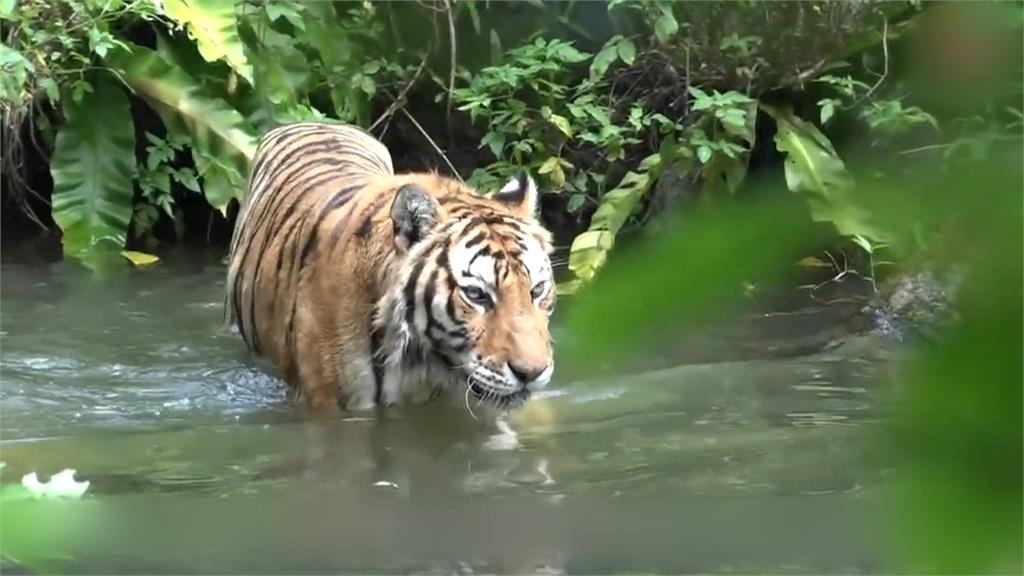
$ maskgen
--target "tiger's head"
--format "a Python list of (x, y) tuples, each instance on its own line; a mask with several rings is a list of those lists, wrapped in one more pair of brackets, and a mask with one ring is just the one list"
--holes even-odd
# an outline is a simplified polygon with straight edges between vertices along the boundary
[(552, 376), (554, 365), (548, 319), (555, 304), (555, 286), (549, 254), (552, 250), (550, 235), (534, 217), (538, 191), (534, 182), (523, 173), (489, 198), (477, 196), (460, 184), (438, 178), (437, 182), (447, 190), (428, 192), (421, 183), (407, 183), (397, 191), (391, 211), (397, 253), (405, 255), (390, 297), (391, 323), (400, 325), (404, 365), (432, 361), (446, 372), (444, 382), (463, 384), (467, 395), (501, 409), (516, 408), (528, 399), (532, 391), (544, 387)]

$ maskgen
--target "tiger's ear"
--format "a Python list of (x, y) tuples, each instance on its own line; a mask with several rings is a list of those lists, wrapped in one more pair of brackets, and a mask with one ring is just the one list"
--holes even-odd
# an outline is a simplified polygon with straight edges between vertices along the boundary
[(494, 195), (494, 199), (503, 203), (515, 211), (519, 217), (533, 218), (535, 214), (538, 192), (535, 182), (525, 171), (521, 172)]
[(439, 206), (435, 199), (425, 190), (414, 184), (406, 184), (397, 191), (391, 210), (391, 216), (394, 226), (396, 247), (401, 251), (407, 251), (417, 242), (424, 238), (438, 223)]

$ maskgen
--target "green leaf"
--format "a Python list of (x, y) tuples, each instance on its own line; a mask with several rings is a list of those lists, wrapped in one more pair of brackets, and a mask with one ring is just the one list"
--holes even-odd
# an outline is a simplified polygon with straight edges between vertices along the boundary
[(787, 155), (784, 167), (787, 186), (791, 191), (805, 195), (808, 201), (812, 216), (815, 220), (833, 223), (840, 234), (849, 236), (860, 235), (878, 240), (883, 239), (886, 235), (869, 222), (869, 213), (850, 198), (853, 183), (843, 162), (839, 157), (831, 143), (814, 125), (795, 116), (791, 110), (763, 105), (760, 107), (776, 119), (777, 125), (775, 140), (777, 149)]
[(282, 17), (284, 18), (298, 30), (305, 30), (305, 24), (299, 12), (303, 8), (300, 3), (287, 2), (278, 0), (272, 0), (263, 5), (269, 21), (273, 22)]
[(500, 158), (506, 141), (506, 135), (501, 132), (492, 131), (487, 134), (481, 142), (481, 146), (487, 145), (490, 149), (496, 158)]
[(304, 4), (304, 16), (306, 24), (306, 32), (300, 36), (299, 40), (315, 49), (319, 54), (330, 84), (330, 95), (334, 108), (334, 116), (341, 120), (362, 125), (369, 124), (370, 103), (369, 98), (364, 90), (365, 86), (357, 86), (348, 80), (364, 63), (358, 42), (353, 42), (352, 31), (339, 23), (332, 2), (309, 2)]
[(60, 99), (60, 92), (57, 83), (51, 78), (48, 77), (39, 79), (39, 85), (44, 91), (47, 97), (52, 104), (56, 104)]
[(632, 65), (634, 63), (637, 51), (634, 42), (628, 39), (623, 39), (617, 46), (619, 58), (628, 65)]
[(569, 268), (581, 282), (588, 282), (604, 264), (608, 254), (614, 245), (616, 235), (637, 206), (640, 200), (650, 187), (652, 180), (650, 172), (628, 172), (615, 189), (608, 192), (601, 198), (600, 203), (592, 218), (588, 230), (575, 238), (570, 249)]
[(569, 121), (565, 117), (555, 114), (551, 114), (550, 118), (547, 119), (560, 130), (566, 136), (570, 138), (572, 137), (572, 129)]
[(0, 76), (0, 97), (9, 102), (19, 102), (25, 95), (24, 86), (31, 73), (34, 72), (34, 67), (30, 61), (18, 51), (11, 48), (0, 41), (0, 68), (3, 72)]
[(755, 99), (740, 103), (736, 108), (727, 109), (726, 115), (722, 120), (723, 126), (729, 134), (740, 138), (747, 142), (748, 147), (752, 148), (756, 138), (756, 123), (758, 111), (758, 103)]
[[(123, 80), (159, 114), (170, 134), (188, 134), (192, 144), (192, 154), (200, 174), (204, 179), (204, 193), (212, 206), (224, 212), (231, 197), (242, 198), (243, 175), (248, 173), (249, 164), (254, 156), (257, 142), (253, 129), (240, 113), (222, 100), (208, 96), (199, 87), (195, 80), (181, 69), (168, 63), (158, 53), (140, 46), (133, 46), (130, 54), (117, 53), (106, 60), (108, 64), (119, 71)], [(216, 195), (211, 195), (209, 183), (212, 177), (220, 186)], [(218, 169), (225, 173), (217, 175)]]
[(581, 193), (577, 193), (572, 195), (569, 199), (567, 203), (566, 209), (571, 213), (576, 213), (582, 206), (586, 200), (586, 195)]
[(700, 145), (697, 150), (697, 155), (700, 162), (706, 164), (710, 159), (713, 153), (712, 149), (707, 145)]
[(14, 12), (17, 4), (17, 0), (0, 0), (0, 19), (13, 20), (15, 15)]
[(592, 60), (590, 68), (590, 79), (595, 80), (603, 76), (610, 66), (618, 57), (618, 51), (615, 45), (608, 45), (603, 48)]
[(135, 267), (145, 267), (154, 264), (159, 261), (159, 257), (147, 253), (135, 251), (127, 251), (121, 251), (121, 255), (130, 261)]
[(820, 121), (822, 125), (826, 124), (830, 118), (834, 115), (835, 103), (835, 99), (823, 99), (818, 102), (820, 109)]
[(193, 149), (193, 158), (196, 163), (199, 174), (203, 181), (203, 192), (209, 204), (219, 210), (226, 216), (227, 207), (233, 197), (241, 200), (245, 185), (245, 172), (240, 172), (239, 168), (233, 164), (226, 164), (207, 154), (200, 153)]
[(726, 154), (717, 155), (716, 157), (702, 169), (703, 187), (701, 192), (710, 196), (725, 194), (732, 195), (736, 193), (745, 178), (748, 166), (748, 154), (730, 156)]
[(551, 172), (558, 164), (558, 157), (554, 156), (551, 156), (541, 164), (541, 165), (538, 169), (538, 174), (546, 174)]
[(59, 132), (50, 168), (54, 184), (52, 202), (54, 219), (63, 230), (63, 246), (66, 254), (84, 260), (101, 254), (119, 251), (123, 246), (132, 213), (132, 183), (135, 167), (135, 139), (128, 98), (121, 87), (105, 77), (95, 80), (93, 92), (83, 96), (81, 103), (65, 100), (64, 111), (66, 122)]
[(678, 23), (673, 15), (669, 12), (664, 12), (662, 16), (655, 22), (655, 34), (657, 39), (662, 43), (666, 43), (678, 30)]
[(196, 174), (191, 168), (183, 168), (175, 171), (174, 176), (175, 180), (193, 192), (202, 192), (198, 182)]
[[(578, 337), (560, 345), (560, 360), (574, 374), (594, 372), (597, 364), (616, 363), (629, 353), (651, 342), (648, 338), (678, 328), (680, 322), (708, 318), (708, 314), (739, 297), (733, 288), (752, 278), (771, 278), (782, 275), (795, 250), (806, 246), (809, 238), (807, 219), (789, 203), (776, 201), (755, 203), (716, 203), (687, 217), (686, 225), (669, 228), (663, 233), (648, 239), (637, 249), (617, 260), (614, 267), (602, 272), (601, 279), (580, 291), (579, 299), (567, 308), (564, 320)], [(597, 356), (603, 363), (594, 363)]]
[(706, 100), (710, 100), (710, 96), (705, 92), (699, 88), (693, 86), (689, 86), (688, 91), (695, 99)]
[(873, 254), (875, 250), (875, 245), (871, 241), (864, 237), (858, 234), (855, 234), (852, 239), (852, 240), (868, 254)]
[[(557, 191), (564, 187), (566, 179), (561, 159), (556, 156), (551, 156), (542, 163), (538, 170), (538, 174), (550, 174), (549, 178)], [(571, 165), (567, 161), (565, 164)]]
[(247, 54), (253, 66), (256, 92), (260, 97), (270, 101), (278, 112), (293, 108), (298, 105), (298, 98), (306, 92), (304, 87), (310, 76), (308, 57), (298, 49), (291, 37), (271, 29), (264, 29), (259, 33), (262, 44), (256, 45), (247, 45)]
[(236, 27), (235, 2), (230, 0), (163, 0), (165, 14), (176, 22), (186, 27), (190, 37), (195, 40), (200, 53), (206, 61), (211, 62), (222, 60), (252, 85), (252, 68), (245, 56), (243, 45)]

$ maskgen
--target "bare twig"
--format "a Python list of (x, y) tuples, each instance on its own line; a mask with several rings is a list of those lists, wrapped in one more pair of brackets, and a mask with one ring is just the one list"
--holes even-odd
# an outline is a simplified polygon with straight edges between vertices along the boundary
[(418, 80), (424, 68), (431, 50), (429, 47), (425, 52), (420, 64), (413, 76), (410, 80), (399, 93), (397, 97), (381, 116), (374, 121), (369, 128), (371, 132), (384, 121), (389, 119), (403, 104), (408, 93), (411, 88)]
[(436, 143), (410, 113), (405, 108), (401, 108), (402, 112), (425, 138), (428, 142), (441, 157), (452, 172), (462, 183), (464, 180), (444, 153)]
[(456, 38), (453, 13), (451, 0), (445, 0), (446, 12), (448, 23), (450, 43), (450, 68), (448, 89), (446, 115), (449, 128), (449, 134), (451, 131), (451, 119), (452, 95), (454, 88), (456, 69)]
[(829, 62), (825, 59), (821, 59), (815, 64), (812, 67), (797, 74), (795, 80), (797, 85), (802, 87), (805, 81), (817, 75), (824, 67)]
[(883, 63), (883, 73), (873, 85), (858, 99), (854, 103), (850, 105), (850, 109), (861, 103), (873, 94), (887, 78), (889, 70), (888, 30), (889, 26), (888, 17), (883, 22), (882, 43), (884, 60)]
[(435, 7), (432, 3), (421, 0), (416, 0), (416, 3), (422, 7), (430, 10), (434, 12), (443, 12), (445, 9)]

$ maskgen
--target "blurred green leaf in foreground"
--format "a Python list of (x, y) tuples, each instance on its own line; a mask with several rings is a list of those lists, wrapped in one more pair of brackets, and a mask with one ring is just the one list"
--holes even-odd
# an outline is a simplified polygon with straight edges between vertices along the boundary
[[(957, 320), (911, 350), (898, 369), (897, 398), (889, 425), (881, 428), (879, 442), (891, 451), (895, 471), (884, 518), (879, 518), (892, 544), (897, 568), (919, 572), (946, 573), (1022, 573), (1022, 451), (1022, 384), (1022, 315), (1022, 182), (1020, 146), (1012, 146), (984, 161), (966, 161), (942, 171), (919, 170), (909, 176), (881, 179), (861, 175), (853, 198), (862, 212), (894, 239), (894, 249), (912, 253), (921, 234), (945, 236), (951, 252), (940, 255), (935, 265), (960, 269), (964, 279), (955, 304)], [(594, 357), (615, 362), (661, 331), (697, 320), (718, 304), (739, 296), (738, 286), (745, 280), (769, 276), (787, 268), (799, 251), (815, 244), (809, 215), (783, 200), (782, 194), (763, 194), (769, 203), (713, 208), (638, 248), (615, 255), (602, 281), (586, 288), (566, 312), (572, 340), (565, 343), (560, 356), (571, 373), (595, 369)]]

